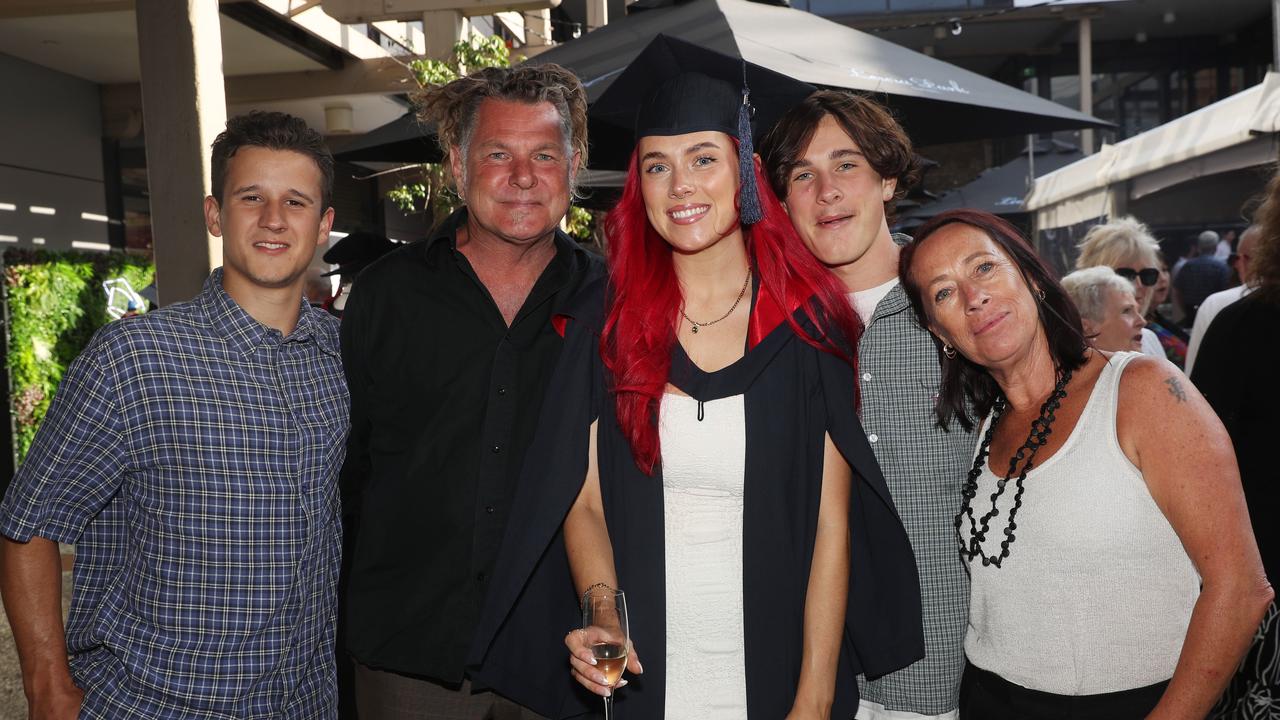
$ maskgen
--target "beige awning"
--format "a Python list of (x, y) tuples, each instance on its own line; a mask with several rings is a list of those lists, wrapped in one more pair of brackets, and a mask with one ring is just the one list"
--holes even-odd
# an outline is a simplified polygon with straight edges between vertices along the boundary
[(1105, 145), (1099, 152), (1036, 180), (1025, 205), (1037, 213), (1037, 228), (1062, 227), (1112, 213), (1116, 193), (1126, 192), (1128, 199), (1136, 199), (1195, 178), (1275, 162), (1280, 121), (1280, 74), (1272, 72), (1258, 85), (1113, 146)]
[(1037, 178), (1027, 197), (1025, 207), (1029, 210), (1037, 210), (1083, 194), (1094, 193), (1105, 186), (1104, 180), (1111, 165), (1115, 160), (1116, 146), (1104, 144), (1098, 152)]

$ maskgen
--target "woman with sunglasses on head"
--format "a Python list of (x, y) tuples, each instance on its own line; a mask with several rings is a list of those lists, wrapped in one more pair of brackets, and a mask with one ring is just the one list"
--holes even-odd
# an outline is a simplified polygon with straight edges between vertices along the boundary
[(971, 575), (970, 625), (963, 644), (968, 662), (961, 690), (960, 717), (987, 720), (1187, 720), (1205, 718), (1243, 655), (1273, 594), (1263, 571), (1230, 442), (1221, 422), (1184, 375), (1165, 360), (1131, 352), (1106, 353), (1088, 345), (1079, 312), (1049, 269), (1015, 228), (993, 215), (968, 209), (941, 213), (917, 230), (916, 241), (902, 250), (899, 275), (919, 321), (937, 337), (943, 359), (937, 412), (940, 425), (978, 423), (979, 445), (954, 526)]
[[(858, 707), (857, 673), (879, 677), (924, 655), (918, 575), (905, 531), (857, 418), (853, 366), (857, 321), (838, 281), (805, 249), (753, 155), (748, 94), (759, 116), (780, 115), (790, 78), (660, 34), (610, 86), (591, 109), (595, 119), (634, 129), (636, 140), (621, 198), (605, 222), (610, 273), (607, 284), (586, 290), (565, 314), (565, 346), (514, 503), (527, 511), (512, 518), (472, 653), (482, 665), (473, 677), (525, 705), (558, 718), (596, 709), (600, 696), (617, 695), (613, 717), (629, 720), (851, 718)], [(593, 639), (576, 614), (575, 596), (601, 585), (625, 591), (631, 640), (622, 690), (593, 658)], [(813, 89), (800, 83), (790, 101), (800, 101)]]
[[(1140, 314), (1146, 316), (1151, 305), (1154, 289), (1160, 279), (1159, 245), (1144, 224), (1131, 217), (1124, 217), (1108, 223), (1095, 226), (1088, 231), (1080, 245), (1076, 266), (1077, 270), (1099, 266), (1111, 267), (1116, 273), (1132, 283)], [(1169, 358), (1165, 348), (1153, 327), (1142, 328), (1142, 352), (1153, 357)]]

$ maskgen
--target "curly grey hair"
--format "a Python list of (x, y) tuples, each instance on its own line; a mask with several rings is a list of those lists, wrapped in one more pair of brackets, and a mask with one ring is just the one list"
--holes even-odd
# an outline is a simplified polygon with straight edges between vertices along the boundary
[[(445, 154), (445, 169), (451, 174), (449, 159), (455, 148), (461, 155), (464, 169), (479, 107), (486, 99), (495, 99), (533, 104), (549, 102), (559, 113), (567, 158), (579, 153), (579, 171), (587, 166), (587, 106), (586, 91), (574, 73), (558, 65), (549, 63), (534, 66), (523, 65), (511, 68), (486, 68), (446, 84), (427, 88), (415, 98), (421, 120), (436, 123), (438, 141)], [(459, 191), (465, 183), (464, 178), (451, 178)], [(569, 177), (571, 194), (576, 190), (576, 177)]]

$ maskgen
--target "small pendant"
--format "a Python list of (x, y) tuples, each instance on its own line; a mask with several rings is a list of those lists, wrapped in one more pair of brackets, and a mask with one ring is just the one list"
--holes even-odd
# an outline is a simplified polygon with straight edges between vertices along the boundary
[(692, 328), (692, 332), (693, 334), (697, 334), (699, 330), (699, 329), (697, 325), (692, 325), (691, 328)]

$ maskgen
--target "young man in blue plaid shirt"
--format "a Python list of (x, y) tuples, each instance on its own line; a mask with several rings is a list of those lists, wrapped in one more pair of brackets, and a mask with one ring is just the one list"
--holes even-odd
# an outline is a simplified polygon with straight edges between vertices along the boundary
[(911, 540), (920, 576), (926, 656), (908, 667), (875, 680), (860, 679), (861, 703), (857, 720), (955, 720), (957, 713), (968, 605), (968, 580), (955, 543), (952, 524), (961, 502), (961, 485), (972, 460), (974, 438), (960, 426), (945, 431), (935, 427), (934, 407), (940, 382), (939, 349), (928, 331), (918, 326), (897, 277), (899, 248), (910, 238), (890, 234), (887, 214), (918, 175), (917, 161), (905, 132), (884, 108), (864, 97), (845, 92), (819, 91), (788, 112), (765, 138), (761, 151), (775, 192), (783, 199), (793, 225), (810, 250), (843, 281), (865, 328), (858, 345), (858, 372), (862, 422)]
[[(295, 118), (275, 112), (233, 118), (213, 145), (213, 195), (205, 199), (206, 227), (223, 241), (224, 267), (214, 271), (196, 299), (105, 326), (70, 366), (29, 453), (0, 507), (0, 588), (17, 644), (32, 718), (324, 718), (336, 716), (333, 650), (340, 537), (337, 477), (343, 458), (348, 398), (340, 367), (336, 320), (303, 299), (306, 268), (332, 226), (331, 192), (333, 163), (320, 135)], [(72, 606), (65, 630), (62, 622), (59, 542), (76, 543)]]

